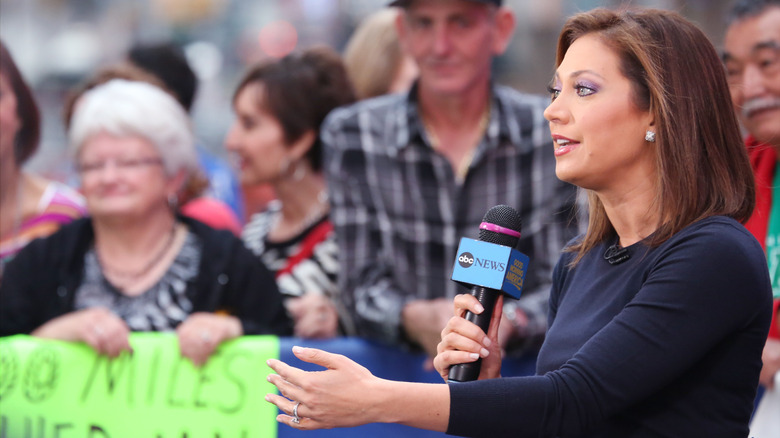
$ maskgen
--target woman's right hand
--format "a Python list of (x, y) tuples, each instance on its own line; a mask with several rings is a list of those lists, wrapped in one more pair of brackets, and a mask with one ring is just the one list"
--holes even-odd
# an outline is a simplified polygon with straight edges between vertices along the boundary
[(481, 314), (484, 310), (477, 298), (469, 294), (460, 294), (455, 297), (454, 302), (455, 315), (448, 322), (442, 333), (442, 339), (437, 348), (438, 353), (434, 360), (434, 366), (445, 381), (447, 381), (450, 367), (457, 364), (473, 362), (480, 358), (482, 359), (479, 380), (500, 377), (501, 359), (502, 359), (501, 346), (498, 340), (498, 327), (502, 315), (503, 297), (498, 297), (491, 319), (487, 335), (475, 324), (466, 320), (465, 315), (467, 311), (477, 314)]
[(133, 352), (129, 342), (130, 330), (123, 320), (104, 307), (94, 307), (82, 310), (74, 311), (53, 319), (42, 325), (32, 332), (31, 335), (44, 338), (76, 342), (83, 341), (92, 347), (97, 353), (106, 355), (113, 358), (118, 356), (123, 351)]
[(298, 297), (289, 298), (286, 302), (286, 306), (295, 321), (294, 330), (295, 335), (303, 338), (326, 339), (332, 338), (338, 336), (338, 313), (335, 306), (329, 297), (323, 294), (314, 292), (310, 292)]

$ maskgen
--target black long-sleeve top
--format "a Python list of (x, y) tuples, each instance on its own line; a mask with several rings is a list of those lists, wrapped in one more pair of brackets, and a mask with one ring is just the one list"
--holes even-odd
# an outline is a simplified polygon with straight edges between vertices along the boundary
[(758, 242), (736, 221), (723, 217), (712, 217), (692, 224), (658, 247), (649, 248), (640, 242), (627, 248), (631, 258), (613, 266), (604, 259), (605, 249), (616, 241), (607, 242), (589, 252), (574, 269), (568, 266), (575, 254), (565, 252), (555, 269), (550, 302), (550, 328), (539, 356), (536, 376), (488, 380), (450, 385), (451, 407), (448, 433), (467, 436), (558, 437), (735, 437), (746, 438), (761, 365), (761, 354), (771, 318), (771, 292), (766, 259)]

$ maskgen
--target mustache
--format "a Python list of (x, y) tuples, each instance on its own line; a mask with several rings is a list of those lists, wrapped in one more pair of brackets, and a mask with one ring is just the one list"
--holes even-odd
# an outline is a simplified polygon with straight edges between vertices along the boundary
[(741, 114), (745, 117), (750, 117), (754, 113), (761, 110), (773, 108), (780, 108), (780, 97), (765, 97), (761, 98), (756, 98), (746, 101), (741, 110)]

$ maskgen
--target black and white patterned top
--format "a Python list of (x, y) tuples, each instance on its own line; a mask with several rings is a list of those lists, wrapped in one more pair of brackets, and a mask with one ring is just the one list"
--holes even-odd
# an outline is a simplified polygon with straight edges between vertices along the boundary
[(79, 310), (94, 307), (105, 307), (125, 321), (131, 331), (150, 332), (148, 331), (160, 332), (172, 331), (192, 313), (193, 305), (186, 293), (188, 282), (197, 277), (202, 255), (202, 245), (199, 238), (189, 231), (182, 247), (169, 268), (157, 283), (139, 296), (126, 296), (106, 279), (99, 264), (94, 247), (85, 254), (85, 273), (82, 284), (78, 288), (75, 295), (75, 308)]
[(351, 333), (351, 318), (344, 308), (338, 291), (337, 278), (339, 269), (338, 250), (333, 229), (328, 216), (324, 215), (316, 220), (295, 237), (281, 242), (269, 241), (267, 237), (280, 212), (280, 203), (274, 200), (265, 211), (253, 215), (241, 235), (246, 247), (257, 256), (275, 276), (279, 290), (285, 297), (298, 297), (308, 293), (319, 293), (330, 297), (339, 314), (341, 330), (346, 334)]

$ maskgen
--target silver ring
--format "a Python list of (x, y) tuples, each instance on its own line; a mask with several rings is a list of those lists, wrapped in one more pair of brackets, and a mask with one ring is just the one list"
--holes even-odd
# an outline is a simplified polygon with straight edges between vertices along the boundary
[(301, 403), (299, 402), (297, 402), (294, 407), (293, 410), (293, 417), (292, 422), (296, 424), (299, 424), (300, 422), (300, 418), (298, 414), (298, 408)]

